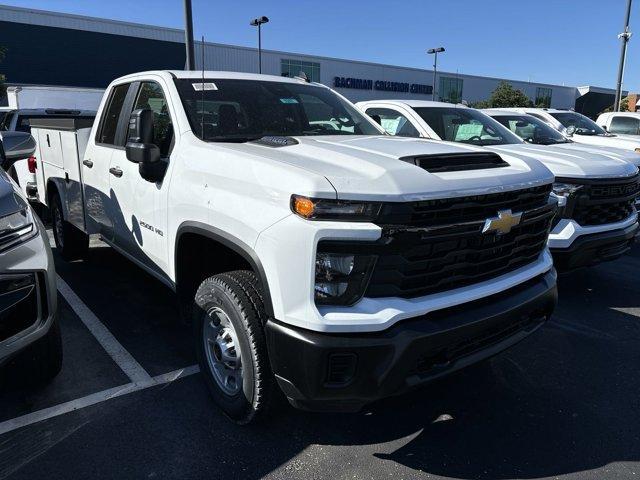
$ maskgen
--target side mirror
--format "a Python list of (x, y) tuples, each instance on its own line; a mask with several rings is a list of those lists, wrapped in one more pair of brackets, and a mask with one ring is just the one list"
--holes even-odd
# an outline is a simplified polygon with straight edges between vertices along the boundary
[(130, 117), (126, 147), (125, 147), (127, 159), (139, 165), (139, 172), (143, 179), (152, 182), (157, 182), (163, 179), (166, 168), (166, 164), (161, 161), (161, 153), (159, 147), (153, 143), (154, 134), (153, 115), (153, 111), (147, 108), (133, 111)]
[(0, 133), (0, 166), (6, 170), (19, 160), (23, 160), (29, 158), (34, 154), (36, 147), (36, 143), (34, 139), (29, 133), (16, 131), (4, 131)]
[(576, 131), (576, 127), (574, 125), (570, 125), (570, 126), (566, 128), (566, 132), (567, 136), (572, 136), (574, 135)]

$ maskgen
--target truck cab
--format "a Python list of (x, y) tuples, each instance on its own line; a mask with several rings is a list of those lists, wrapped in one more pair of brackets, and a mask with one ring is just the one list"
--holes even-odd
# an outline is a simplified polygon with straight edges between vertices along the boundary
[(86, 253), (89, 235), (94, 234), (174, 291), (184, 317), (191, 323), (202, 374), (217, 405), (236, 422), (247, 423), (263, 414), (279, 390), (295, 408), (353, 411), (374, 400), (406, 391), (506, 349), (538, 329), (551, 315), (557, 299), (556, 275), (547, 246), (548, 232), (558, 204), (551, 194), (553, 174), (539, 162), (507, 153), (491, 154), (476, 146), (391, 136), (334, 90), (302, 79), (228, 72), (157, 71), (138, 73), (114, 80), (105, 93), (93, 126), (62, 129), (44, 123), (33, 129), (38, 138), (46, 201), (52, 212), (56, 247), (66, 259), (81, 258)]
[(636, 137), (640, 136), (640, 113), (636, 112), (607, 112), (599, 115), (596, 121), (597, 125), (598, 125), (608, 132), (616, 135)]

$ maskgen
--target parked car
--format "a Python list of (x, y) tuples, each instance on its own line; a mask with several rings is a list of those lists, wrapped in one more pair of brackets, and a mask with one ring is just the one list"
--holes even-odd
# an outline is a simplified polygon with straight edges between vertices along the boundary
[(578, 143), (623, 149), (640, 153), (640, 139), (627, 136), (615, 135), (606, 131), (594, 121), (587, 117), (574, 111), (542, 108), (514, 108), (510, 110), (531, 115), (544, 121), (567, 137)]
[(640, 113), (636, 112), (608, 112), (599, 115), (596, 121), (598, 125), (611, 134), (635, 136), (640, 135)]
[[(0, 167), (0, 366), (6, 368), (9, 361), (19, 356), (18, 368), (28, 368), (24, 377), (33, 382), (44, 382), (50, 380), (60, 371), (62, 363), (62, 345), (58, 321), (56, 316), (57, 308), (56, 280), (52, 255), (47, 234), (44, 227), (18, 188), (5, 172)], [(0, 160), (3, 168), (32, 154), (36, 144), (29, 134), (20, 132), (0, 132)]]
[[(72, 120), (80, 120), (91, 126), (95, 117), (95, 111), (65, 109), (43, 108), (37, 109), (19, 109), (8, 111), (0, 124), (0, 131), (17, 131), (30, 133), (32, 123), (42, 119), (55, 120), (61, 129)], [(39, 202), (36, 178), (37, 159), (34, 155), (26, 159), (15, 162), (11, 168), (6, 171), (20, 187), (27, 199), (31, 202)]]
[(638, 168), (632, 163), (607, 155), (593, 153), (576, 149), (570, 150), (552, 145), (544, 146), (527, 143), (495, 120), (478, 110), (459, 105), (437, 102), (413, 100), (383, 100), (357, 103), (366, 114), (378, 117), (388, 133), (450, 141), (484, 147), (501, 155), (505, 153), (538, 159), (553, 172), (556, 178), (553, 190), (559, 201), (560, 209), (553, 222), (549, 240), (549, 245), (557, 268), (564, 271), (618, 258), (629, 250), (638, 229), (638, 219), (635, 203), (640, 188), (639, 183)]
[(556, 301), (556, 275), (545, 243), (557, 203), (550, 195), (554, 175), (539, 162), (510, 155), (491, 155), (477, 147), (391, 137), (344, 98), (327, 87), (295, 78), (225, 72), (203, 72), (160, 71), (139, 73), (116, 79), (108, 88), (92, 128), (61, 130), (41, 124), (32, 130), (41, 138), (48, 134), (55, 148), (40, 140), (39, 153), (44, 175), (43, 198), (52, 210), (56, 246), (66, 259), (77, 258), (85, 253), (90, 234), (99, 234), (107, 243), (175, 291), (185, 317), (192, 319), (199, 364), (215, 402), (233, 419), (244, 424), (263, 412), (279, 389), (295, 407), (318, 410), (357, 410), (373, 400), (400, 393), (497, 353), (531, 334), (552, 314)]
[(529, 114), (521, 113), (505, 108), (483, 109), (482, 112), (490, 116), (528, 143), (539, 145), (552, 145), (558, 148), (563, 148), (574, 152), (578, 150), (608, 156), (614, 158), (628, 161), (640, 167), (640, 155), (636, 152), (619, 148), (578, 143), (565, 136), (545, 122)]

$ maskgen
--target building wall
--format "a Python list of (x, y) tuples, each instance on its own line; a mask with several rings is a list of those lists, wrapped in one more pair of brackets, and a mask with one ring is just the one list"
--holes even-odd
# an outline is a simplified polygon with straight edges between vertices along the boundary
[[(9, 48), (2, 70), (10, 83), (21, 83), (100, 87), (106, 86), (113, 78), (136, 71), (156, 69), (183, 69), (185, 62), (184, 35), (182, 30), (12, 7), (0, 6), (0, 44)], [(263, 73), (280, 75), (282, 58), (318, 63), (320, 67), (320, 82), (333, 87), (335, 77), (370, 80), (372, 85), (379, 81), (421, 85), (419, 93), (372, 89), (335, 88), (352, 101), (380, 98), (407, 98), (430, 99), (434, 72), (427, 70), (274, 51), (263, 51)], [(207, 43), (204, 49), (205, 69), (247, 72), (258, 72), (258, 51), (253, 48)], [(502, 79), (441, 72), (436, 80), (436, 92), (442, 77), (462, 79), (462, 94), (460, 99), (470, 102), (487, 99)], [(551, 107), (573, 108), (579, 95), (577, 88), (509, 80), (511, 84), (535, 101), (537, 87), (552, 89)], [(196, 63), (201, 69), (203, 55), (201, 44), (196, 42)]]

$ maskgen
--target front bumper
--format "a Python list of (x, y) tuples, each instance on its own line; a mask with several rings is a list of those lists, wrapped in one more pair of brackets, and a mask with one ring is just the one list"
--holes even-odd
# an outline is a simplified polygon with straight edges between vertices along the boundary
[(560, 271), (568, 271), (582, 267), (591, 266), (606, 261), (614, 260), (628, 252), (634, 242), (639, 226), (637, 221), (624, 227), (577, 236), (566, 248), (551, 248), (555, 266)]
[(405, 320), (381, 332), (350, 334), (331, 334), (315, 332), (287, 325), (274, 320), (269, 321), (266, 326), (267, 341), (272, 368), (280, 387), (293, 405), (304, 409), (354, 411), (375, 400), (399, 394), (439, 377), (496, 354), (521, 340), (541, 326), (550, 316), (557, 302), (556, 273), (552, 270), (518, 286), (488, 297)]
[[(6, 251), (0, 253), (0, 280), (19, 277), (25, 274), (34, 274), (33, 295), (21, 294), (21, 302), (37, 302), (33, 309), (31, 305), (23, 305), (20, 311), (12, 311), (12, 306), (8, 295), (4, 300), (0, 298), (0, 321), (11, 322), (11, 326), (5, 323), (0, 330), (5, 333), (0, 339), (0, 365), (4, 364), (11, 358), (45, 335), (49, 330), (54, 321), (57, 309), (57, 297), (54, 264), (47, 234), (45, 229), (40, 220), (36, 218), (38, 234), (29, 240)], [(34, 312), (28, 319), (18, 317), (23, 312)]]

